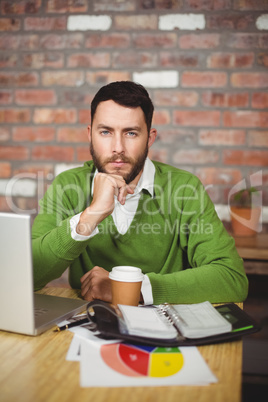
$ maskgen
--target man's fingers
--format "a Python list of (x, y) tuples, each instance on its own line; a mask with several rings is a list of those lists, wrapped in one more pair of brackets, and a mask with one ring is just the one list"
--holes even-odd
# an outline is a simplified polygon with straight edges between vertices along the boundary
[(84, 299), (88, 301), (91, 301), (97, 298), (111, 303), (111, 286), (109, 276), (109, 272), (99, 266), (95, 266), (81, 278), (81, 294)]
[(89, 276), (90, 276), (91, 272), (92, 271), (88, 271), (87, 273), (83, 275), (80, 279), (80, 282), (83, 283), (87, 281)]

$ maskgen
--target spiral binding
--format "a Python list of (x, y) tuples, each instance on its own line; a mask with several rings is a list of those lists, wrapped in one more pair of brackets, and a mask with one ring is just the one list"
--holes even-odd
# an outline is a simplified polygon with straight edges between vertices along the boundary
[(157, 311), (159, 315), (164, 321), (170, 325), (174, 326), (174, 324), (171, 319), (171, 318), (166, 309), (166, 305), (162, 304), (162, 305), (157, 306)]
[(184, 325), (188, 325), (185, 322), (173, 308), (172, 310), (172, 306), (171, 306), (167, 303), (166, 303), (158, 306), (158, 310), (160, 314), (165, 315), (171, 324), (175, 326), (177, 328), (179, 328), (179, 324), (181, 321)]

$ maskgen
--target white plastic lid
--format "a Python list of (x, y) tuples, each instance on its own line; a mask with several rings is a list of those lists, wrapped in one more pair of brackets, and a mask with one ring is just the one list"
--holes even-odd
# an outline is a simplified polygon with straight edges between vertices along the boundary
[(112, 271), (109, 274), (109, 278), (113, 280), (124, 282), (138, 282), (143, 281), (144, 276), (140, 268), (129, 266), (115, 266), (117, 267), (113, 267)]

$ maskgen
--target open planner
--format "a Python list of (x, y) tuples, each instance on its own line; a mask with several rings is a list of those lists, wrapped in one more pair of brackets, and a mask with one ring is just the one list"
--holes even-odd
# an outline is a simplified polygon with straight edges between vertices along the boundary
[(202, 303), (183, 305), (178, 305), (164, 304), (157, 306), (138, 307), (122, 305), (118, 305), (116, 309), (112, 307), (107, 303), (96, 300), (88, 304), (87, 311), (89, 320), (93, 323), (93, 327), (100, 337), (121, 339), (127, 341), (152, 345), (167, 346), (177, 346), (198, 345), (218, 342), (235, 338), (258, 331), (260, 328), (253, 319), (235, 304), (231, 303), (213, 307), (211, 303), (207, 301)]
[(124, 324), (121, 323), (121, 330), (131, 335), (144, 336), (149, 336), (153, 338), (161, 338), (172, 339), (177, 337), (178, 330), (182, 336), (189, 338), (197, 338), (210, 336), (232, 331), (232, 324), (228, 321), (208, 302), (189, 305), (170, 305), (168, 304), (160, 305), (154, 308), (144, 308), (122, 305), (117, 305), (122, 314), (124, 319)]

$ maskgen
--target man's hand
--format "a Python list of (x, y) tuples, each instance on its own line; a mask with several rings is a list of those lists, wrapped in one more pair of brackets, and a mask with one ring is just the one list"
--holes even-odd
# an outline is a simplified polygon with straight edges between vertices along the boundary
[(80, 220), (77, 226), (77, 233), (86, 236), (90, 235), (97, 225), (113, 212), (114, 208), (114, 196), (116, 196), (119, 202), (124, 205), (127, 194), (133, 194), (134, 192), (132, 188), (128, 186), (122, 176), (103, 173), (98, 173), (95, 178), (94, 183), (94, 193), (92, 202), (90, 206), (84, 210), (80, 217)]
[(95, 266), (93, 269), (88, 272), (80, 279), (81, 283), (81, 294), (84, 299), (88, 301), (91, 301), (95, 299), (99, 299), (107, 302), (111, 302), (112, 300), (111, 282), (109, 278), (109, 272), (99, 266)]

